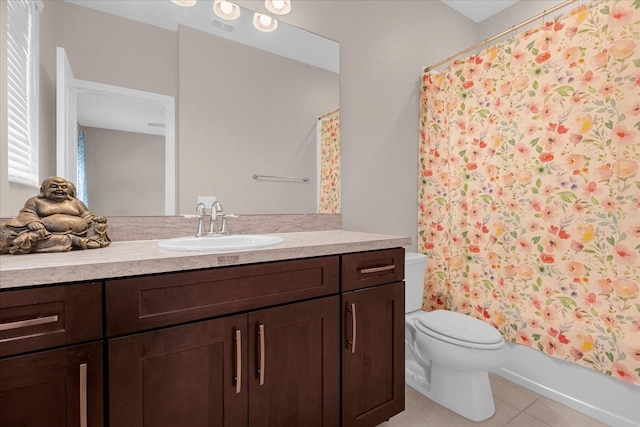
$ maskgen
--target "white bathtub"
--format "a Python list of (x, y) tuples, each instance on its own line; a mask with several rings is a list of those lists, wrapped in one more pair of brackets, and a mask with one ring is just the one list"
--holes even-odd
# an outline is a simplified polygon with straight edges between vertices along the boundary
[(494, 373), (535, 392), (612, 426), (619, 427), (640, 427), (640, 387), (615, 379), (596, 371), (574, 363), (548, 356), (541, 352), (523, 345), (508, 343), (508, 362)]

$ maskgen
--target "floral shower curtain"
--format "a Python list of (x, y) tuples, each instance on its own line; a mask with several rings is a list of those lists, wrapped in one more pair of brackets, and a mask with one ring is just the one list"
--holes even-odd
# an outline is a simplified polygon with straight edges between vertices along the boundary
[(637, 0), (593, 2), (470, 57), (451, 64), (444, 72), (423, 75), (420, 111), (419, 251), (428, 255), (424, 300), (424, 310), (447, 309), (466, 313), (496, 326), (508, 341), (532, 347), (552, 356), (580, 364), (640, 386), (640, 4)]
[(332, 112), (318, 118), (319, 160), (320, 171), (319, 176), (318, 213), (340, 213), (341, 194), (340, 147), (340, 113), (338, 109)]

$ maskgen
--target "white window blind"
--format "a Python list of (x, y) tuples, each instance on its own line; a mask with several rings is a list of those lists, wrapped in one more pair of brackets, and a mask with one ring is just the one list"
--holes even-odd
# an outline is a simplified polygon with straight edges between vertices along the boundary
[(8, 123), (8, 178), (10, 182), (39, 187), (38, 166), (38, 104), (37, 100), (38, 76), (38, 42), (39, 10), (42, 3), (31, 0), (7, 0), (7, 101)]

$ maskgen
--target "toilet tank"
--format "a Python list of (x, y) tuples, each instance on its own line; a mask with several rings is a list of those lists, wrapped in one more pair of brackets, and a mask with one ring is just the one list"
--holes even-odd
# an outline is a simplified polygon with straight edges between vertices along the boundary
[(423, 254), (410, 252), (405, 252), (405, 312), (408, 313), (421, 309), (423, 300), (423, 294), (425, 270), (427, 256)]

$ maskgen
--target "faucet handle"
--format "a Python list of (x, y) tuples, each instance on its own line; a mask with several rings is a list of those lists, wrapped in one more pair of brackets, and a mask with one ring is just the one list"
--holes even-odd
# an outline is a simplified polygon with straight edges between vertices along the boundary
[(205, 205), (202, 203), (198, 203), (197, 207), (196, 205), (196, 210), (199, 215), (198, 216), (198, 225), (197, 230), (195, 236), (199, 237), (203, 235), (205, 231), (204, 220)]
[(228, 226), (228, 218), (236, 218), (239, 216), (235, 214), (227, 214), (222, 217), (223, 219), (220, 231), (220, 234), (226, 235), (230, 235), (231, 233)]

